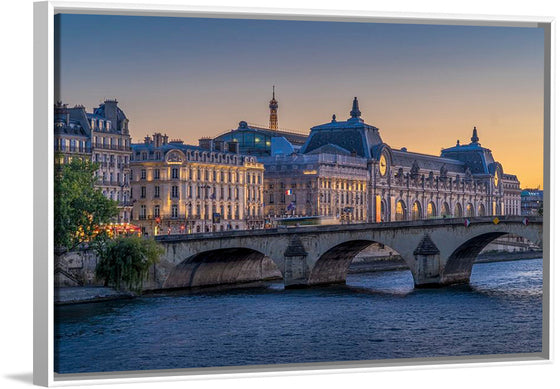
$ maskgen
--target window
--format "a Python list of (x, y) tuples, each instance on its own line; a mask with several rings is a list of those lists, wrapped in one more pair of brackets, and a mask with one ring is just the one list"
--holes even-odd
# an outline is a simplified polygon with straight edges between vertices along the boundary
[(172, 179), (178, 179), (179, 177), (179, 169), (177, 168), (172, 168), (172, 172), (171, 170), (172, 175)]
[(140, 208), (140, 213), (139, 218), (142, 219), (146, 219), (146, 207), (145, 205), (141, 205)]
[(154, 189), (154, 198), (159, 198), (160, 196), (160, 186), (155, 186)]
[(173, 218), (177, 218), (178, 216), (178, 208), (177, 204), (173, 204), (171, 210), (171, 217)]
[(146, 179), (146, 169), (141, 169), (141, 179), (144, 180)]
[(178, 190), (178, 186), (172, 186), (171, 197), (173, 198), (177, 198), (179, 197), (178, 192), (179, 192)]
[(401, 200), (396, 203), (395, 216), (395, 220), (397, 221), (401, 221), (406, 220), (406, 208), (405, 203)]
[(160, 217), (160, 207), (159, 205), (155, 205), (153, 209), (153, 215), (155, 218)]
[(411, 214), (412, 220), (418, 220), (422, 218), (422, 209), (420, 203), (417, 201), (416, 200), (413, 204), (412, 208), (412, 212)]
[(274, 195), (275, 194), (271, 193), (269, 198), (269, 202), (270, 204), (274, 204)]
[(146, 197), (146, 188), (147, 187), (143, 186), (141, 188), (141, 196), (139, 197), (144, 198)]
[(154, 173), (154, 180), (156, 180), (160, 179), (160, 171), (159, 169), (155, 169), (153, 173)]

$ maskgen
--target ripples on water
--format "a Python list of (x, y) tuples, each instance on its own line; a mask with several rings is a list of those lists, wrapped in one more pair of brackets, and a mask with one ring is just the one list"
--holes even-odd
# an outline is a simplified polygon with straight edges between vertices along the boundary
[(55, 311), (55, 372), (66, 373), (289, 363), (323, 362), (424, 357), (541, 352), (542, 331), (542, 259), (480, 264), (474, 266), (470, 285), (431, 289), (414, 289), (410, 271), (402, 271), (350, 274), (345, 285), (297, 290), (284, 290), (281, 282), (275, 282), (241, 288), (178, 292), (127, 300), (57, 307)]

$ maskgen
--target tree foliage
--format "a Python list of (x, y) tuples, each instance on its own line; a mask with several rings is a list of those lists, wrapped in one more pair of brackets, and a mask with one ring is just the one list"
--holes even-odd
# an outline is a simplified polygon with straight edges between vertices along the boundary
[(56, 248), (63, 248), (70, 251), (85, 242), (90, 242), (96, 235), (96, 230), (101, 224), (110, 222), (114, 217), (118, 215), (117, 202), (106, 198), (94, 185), (96, 181), (95, 173), (97, 165), (89, 161), (75, 158), (69, 163), (58, 165), (55, 171), (54, 196), (54, 242)]
[(136, 292), (140, 292), (144, 281), (148, 275), (149, 268), (158, 262), (160, 256), (163, 252), (163, 248), (155, 240), (133, 236), (115, 238), (114, 240), (97, 241), (96, 248), (99, 259), (96, 269), (96, 278), (104, 280), (106, 286), (111, 286), (118, 290), (127, 289)]

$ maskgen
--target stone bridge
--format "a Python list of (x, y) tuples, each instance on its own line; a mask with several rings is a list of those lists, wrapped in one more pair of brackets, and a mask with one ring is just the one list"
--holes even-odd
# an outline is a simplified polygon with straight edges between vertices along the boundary
[(456, 283), (468, 283), (474, 261), (483, 248), (493, 240), (505, 234), (512, 234), (525, 238), (542, 247), (543, 232), (542, 217), (500, 216), (497, 225), (492, 217), (470, 218), (468, 227), (465, 219), (440, 219), (364, 224), (335, 225), (210, 233), (162, 236), (156, 238), (165, 248), (165, 252), (154, 272), (151, 287), (159, 289), (183, 288), (253, 281), (266, 278), (266, 267), (276, 267), (283, 278), (286, 288), (345, 282), (348, 268), (354, 257), (362, 250), (373, 243), (379, 243), (389, 247), (400, 254), (410, 268), (416, 287), (438, 286)]

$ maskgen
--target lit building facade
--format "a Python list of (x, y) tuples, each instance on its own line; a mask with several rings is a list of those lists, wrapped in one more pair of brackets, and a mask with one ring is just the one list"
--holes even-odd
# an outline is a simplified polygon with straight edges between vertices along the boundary
[(383, 142), (379, 129), (364, 122), (355, 97), (349, 120), (338, 122), (333, 114), (332, 121), (312, 128), (306, 141), (297, 154), (282, 154), (258, 157), (265, 166), (265, 214), (270, 217), (286, 215), (299, 216), (332, 216), (351, 222), (373, 222), (411, 220), (442, 217), (468, 217), (492, 215), (519, 214), (520, 210), (519, 180), (513, 175), (505, 174), (501, 164), (494, 159), (490, 150), (480, 145), (476, 126), (473, 130), (470, 144), (461, 144), (458, 140), (455, 146), (443, 149), (440, 156), (429, 155), (411, 152), (405, 149), (394, 149)]
[(133, 144), (131, 166), (132, 175), (131, 190), (133, 205), (133, 222), (141, 227), (146, 235), (173, 234), (264, 228), (263, 191), (263, 165), (253, 156), (245, 156), (228, 150), (237, 150), (237, 144), (215, 143), (210, 139), (201, 139), (199, 146), (186, 145), (181, 140), (169, 140), (167, 136), (157, 133), (150, 137), (146, 137), (143, 143)]
[(128, 120), (123, 111), (119, 108), (117, 100), (107, 100), (89, 114), (83, 105), (77, 105), (71, 108), (59, 101), (55, 106), (55, 151), (60, 162), (67, 162), (74, 157), (87, 158), (98, 164), (99, 168), (96, 174), (98, 178), (96, 186), (108, 198), (118, 202), (119, 213), (116, 222), (121, 223), (130, 221), (130, 213), (132, 206), (130, 199), (130, 172), (129, 165), (131, 152)]

